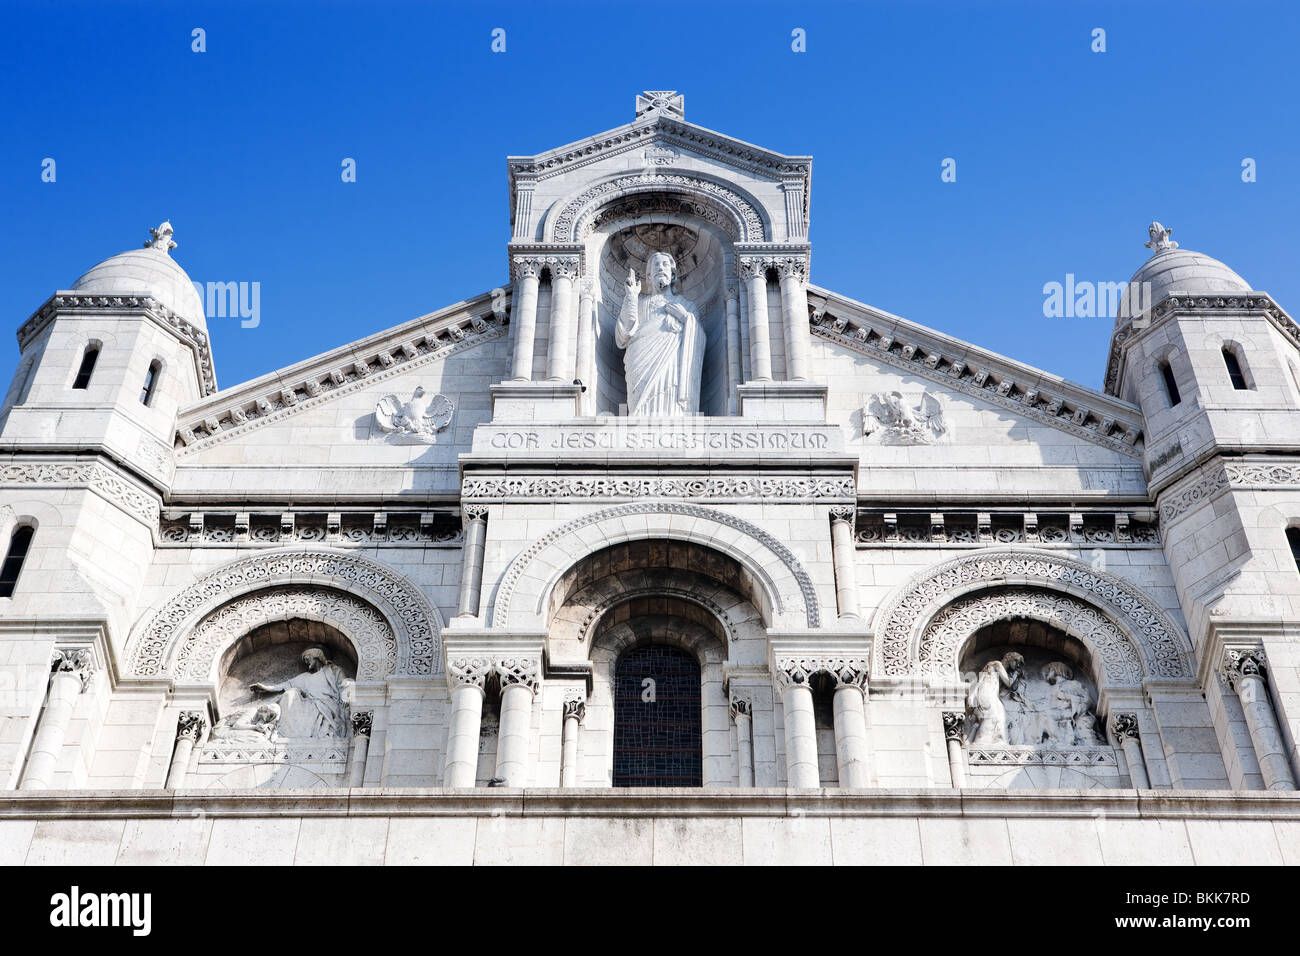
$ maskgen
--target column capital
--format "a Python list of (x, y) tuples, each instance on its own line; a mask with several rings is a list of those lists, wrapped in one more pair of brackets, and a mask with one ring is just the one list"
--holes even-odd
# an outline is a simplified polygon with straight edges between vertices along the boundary
[(835, 681), (835, 691), (845, 687), (854, 687), (865, 694), (869, 669), (866, 659), (852, 658), (809, 657), (805, 658), (777, 658), (774, 678), (782, 692), (790, 687), (809, 683), (814, 674), (825, 673)]
[(187, 739), (197, 741), (206, 728), (206, 721), (203, 714), (197, 711), (182, 711), (178, 716), (176, 736), (176, 740)]
[(94, 659), (90, 648), (80, 647), (78, 648), (55, 648), (51, 656), (51, 671), (55, 674), (67, 674), (77, 677), (80, 681), (83, 692), (94, 672)]
[(752, 700), (747, 697), (737, 695), (730, 698), (729, 709), (730, 715), (733, 721), (737, 720), (742, 717), (749, 719), (752, 718)]
[(942, 718), (945, 740), (954, 740), (961, 742), (963, 738), (966, 716), (963, 712), (942, 712)]
[(463, 657), (448, 660), (447, 677), (453, 688), (464, 686), (473, 686), (483, 691), (487, 679), (494, 671), (494, 663), (490, 658), (482, 657)]
[(1253, 677), (1263, 680), (1267, 669), (1267, 661), (1262, 647), (1253, 646), (1249, 647), (1225, 647), (1219, 670), (1220, 677), (1227, 686), (1234, 690), (1239, 690), (1238, 685), (1242, 680)]
[(1117, 713), (1111, 719), (1111, 730), (1115, 738), (1121, 742), (1127, 737), (1139, 739), (1139, 725), (1136, 713)]
[(352, 731), (354, 737), (359, 736), (370, 737), (373, 724), (374, 710), (364, 710), (362, 711), (354, 711), (351, 716)]
[(488, 508), (487, 504), (468, 503), (462, 503), (461, 508), (463, 522), (485, 521), (487, 517)]
[(856, 506), (852, 505), (834, 505), (830, 507), (830, 516), (833, 522), (843, 522), (848, 523), (852, 528), (856, 515)]
[(547, 255), (544, 260), (546, 266), (550, 268), (553, 279), (558, 278), (574, 279), (578, 277), (580, 265), (580, 256), (576, 254), (561, 254), (557, 255)]
[(762, 255), (748, 255), (742, 254), (737, 257), (737, 268), (742, 279), (749, 280), (764, 276), (768, 268), (774, 265), (773, 257)]
[(511, 256), (511, 263), (514, 280), (521, 280), (527, 278), (539, 278), (542, 270), (546, 264), (546, 256), (516, 254)]
[(493, 660), (493, 667), (499, 678), (503, 690), (512, 685), (525, 686), (535, 694), (540, 684), (540, 660), (535, 657), (504, 657)]
[(574, 719), (581, 724), (585, 718), (586, 706), (586, 701), (578, 697), (565, 700), (563, 707), (564, 720)]
[(783, 255), (775, 258), (774, 264), (782, 280), (792, 278), (802, 282), (807, 280), (809, 271), (809, 257), (805, 255)]

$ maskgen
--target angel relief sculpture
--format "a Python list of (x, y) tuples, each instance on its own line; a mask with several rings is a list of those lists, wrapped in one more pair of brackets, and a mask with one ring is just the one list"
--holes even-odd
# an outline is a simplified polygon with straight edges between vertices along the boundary
[(395, 394), (385, 395), (375, 406), (374, 415), (377, 426), (385, 435), (387, 440), (399, 443), (435, 444), (438, 434), (449, 425), (454, 413), (454, 405), (446, 396), (439, 394), (428, 395), (423, 387), (417, 386), (409, 401), (403, 401)]
[(887, 393), (877, 393), (868, 397), (863, 408), (863, 437), (875, 436), (881, 444), (896, 445), (931, 444), (948, 432), (942, 405), (937, 397), (924, 391), (917, 402), (898, 391)]

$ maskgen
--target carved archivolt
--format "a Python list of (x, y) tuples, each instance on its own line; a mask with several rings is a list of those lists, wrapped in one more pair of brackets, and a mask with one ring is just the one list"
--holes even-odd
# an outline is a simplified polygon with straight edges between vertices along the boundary
[[(771, 534), (736, 516), (698, 505), (657, 502), (617, 506), (590, 513), (556, 528), (532, 544), (511, 563), (498, 590), (492, 613), (493, 628), (506, 629), (510, 616), (511, 606), (522, 577), (548, 582), (592, 549), (578, 534), (583, 528), (604, 523), (610, 526), (609, 535), (602, 546), (632, 539), (620, 518), (632, 516), (685, 516), (732, 529), (751, 539), (745, 547), (726, 548), (727, 552), (762, 581), (774, 614), (788, 612), (804, 617), (808, 627), (820, 627), (820, 612), (815, 588), (807, 572), (792, 552)], [(658, 529), (652, 521), (647, 532), (636, 537), (675, 537), (684, 540), (696, 540), (709, 547), (722, 548), (710, 529), (695, 525), (691, 535), (674, 534), (668, 522)], [(778, 570), (794, 587), (779, 588), (770, 573)], [(766, 567), (762, 561), (762, 551), (770, 554), (774, 561)], [(555, 548), (554, 561), (546, 561), (543, 552)]]
[[(1166, 612), (1141, 591), (1114, 576), (1074, 560), (1045, 552), (1017, 550), (971, 554), (947, 561), (916, 576), (880, 608), (876, 618), (876, 663), (872, 673), (887, 677), (937, 673), (933, 663), (927, 671), (924, 658), (942, 662), (942, 655), (923, 651), (923, 640), (931, 625), (943, 625), (959, 599), (972, 592), (993, 587), (1019, 586), (1070, 595), (1104, 622), (1114, 624), (1121, 635), (1134, 645), (1141, 664), (1138, 679), (1190, 680), (1193, 676), (1191, 643)], [(1059, 603), (1042, 609), (1078, 622), (1079, 627), (1093, 624), (1075, 606)], [(939, 634), (929, 637), (931, 646)], [(1112, 657), (1117, 668), (1121, 658)]]
[(919, 651), (920, 673), (953, 679), (959, 673), (959, 656), (966, 643), (980, 628), (998, 621), (1027, 618), (1050, 624), (1081, 640), (1088, 648), (1099, 665), (1109, 687), (1140, 687), (1142, 679), (1142, 662), (1137, 650), (1117, 626), (1094, 608), (1071, 596), (1029, 589), (1013, 589), (978, 593), (950, 604), (929, 622), (921, 636)]
[(752, 204), (732, 190), (719, 184), (692, 176), (675, 173), (648, 172), (624, 176), (595, 185), (570, 200), (559, 212), (548, 230), (550, 242), (566, 242), (582, 238), (594, 211), (612, 200), (620, 200), (639, 193), (672, 193), (685, 194), (703, 206), (723, 213), (727, 221), (718, 223), (734, 238), (744, 242), (766, 241), (763, 219)]
[[(260, 553), (220, 567), (174, 596), (137, 630), (127, 646), (127, 675), (138, 677), (178, 677), (183, 653), (195, 631), (209, 626), (209, 619), (226, 620), (217, 613), (243, 596), (258, 592), (265, 604), (254, 603), (229, 612), (231, 620), (256, 608), (278, 607), (281, 599), (265, 592), (297, 586), (298, 594), (305, 594), (307, 588), (343, 593), (381, 617), (395, 644), (391, 668), (382, 675), (421, 676), (438, 672), (441, 663), (441, 618), (411, 581), (389, 568), (358, 554), (322, 549), (287, 549)], [(387, 665), (387, 651), (375, 655), (381, 672)], [(377, 636), (366, 646), (378, 649), (384, 639)], [(357, 627), (363, 628), (363, 618), (353, 617)], [(365, 626), (374, 634), (373, 622)], [(186, 660), (197, 659), (191, 651)]]
[(242, 637), (266, 623), (297, 618), (324, 622), (342, 632), (356, 648), (358, 663), (357, 679), (365, 681), (382, 679), (396, 672), (399, 647), (392, 629), (382, 615), (367, 603), (344, 593), (323, 588), (278, 588), (254, 592), (223, 606), (205, 618), (182, 639), (172, 671), (175, 680), (190, 683), (203, 683), (216, 679), (216, 664), (222, 653)]

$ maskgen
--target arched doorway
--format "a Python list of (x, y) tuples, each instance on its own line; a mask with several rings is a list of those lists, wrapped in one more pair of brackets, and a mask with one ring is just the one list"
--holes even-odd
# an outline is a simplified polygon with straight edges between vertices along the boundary
[(701, 669), (693, 654), (681, 648), (665, 644), (652, 643), (631, 647), (619, 656), (614, 673), (614, 736), (613, 785), (617, 787), (697, 787), (702, 785)]

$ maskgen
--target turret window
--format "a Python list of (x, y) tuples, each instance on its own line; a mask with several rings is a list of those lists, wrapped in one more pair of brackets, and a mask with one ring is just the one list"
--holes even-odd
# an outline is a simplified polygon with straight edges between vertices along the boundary
[(1224, 362), (1234, 389), (1239, 390), (1247, 390), (1249, 387), (1240, 362), (1237, 355), (1230, 346), (1225, 346), (1222, 351)]
[(88, 389), (100, 350), (97, 344), (89, 344), (84, 353), (72, 387), (79, 390)]
[(141, 403), (147, 407), (150, 406), (159, 378), (161, 370), (161, 363), (155, 359), (150, 365), (144, 383), (140, 397)]
[(1171, 407), (1177, 406), (1182, 401), (1172, 368), (1168, 362), (1161, 362), (1159, 368), (1163, 381), (1168, 399)]
[(0, 598), (12, 597), (34, 534), (34, 529), (30, 524), (17, 527), (11, 536), (8, 549), (2, 565), (0, 565)]

